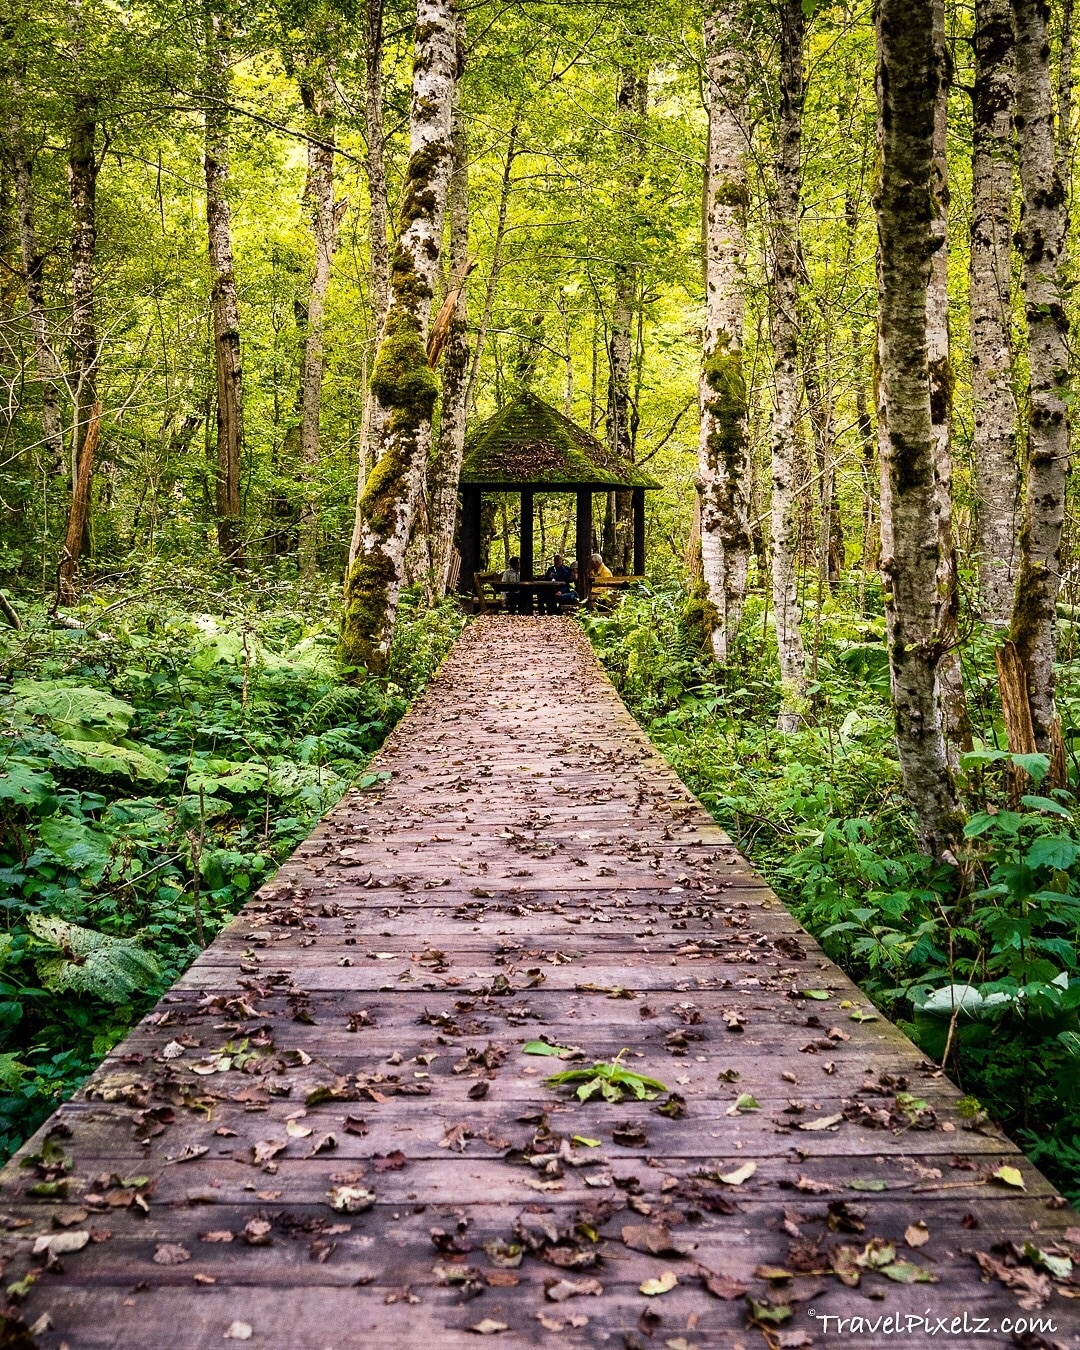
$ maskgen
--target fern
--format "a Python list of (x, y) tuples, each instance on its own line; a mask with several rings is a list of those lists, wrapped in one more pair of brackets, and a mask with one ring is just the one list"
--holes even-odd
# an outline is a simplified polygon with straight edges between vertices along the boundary
[(38, 975), (44, 987), (55, 992), (92, 993), (110, 1003), (121, 1003), (160, 979), (160, 968), (155, 958), (131, 939), (113, 937), (52, 917), (31, 914), (27, 919), (27, 927), (42, 942), (58, 951), (61, 955), (41, 957), (36, 964)]
[(304, 720), (303, 729), (310, 732), (316, 732), (325, 728), (355, 721), (360, 717), (366, 719), (370, 713), (371, 701), (370, 691), (366, 691), (363, 687), (339, 686), (332, 689), (312, 706)]

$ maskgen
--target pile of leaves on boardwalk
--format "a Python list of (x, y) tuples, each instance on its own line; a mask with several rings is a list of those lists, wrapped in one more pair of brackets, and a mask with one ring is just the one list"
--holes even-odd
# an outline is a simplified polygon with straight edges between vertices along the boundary
[[(0, 1157), (7, 1156), (76, 1085), (306, 835), (317, 817), (363, 774), (365, 764), (440, 660), (461, 623), (451, 605), (421, 614), (407, 600), (388, 681), (376, 682), (339, 670), (334, 657), (335, 597), (285, 584), (235, 583), (208, 593), (205, 576), (173, 577), (132, 597), (130, 588), (97, 593), (79, 612), (85, 628), (57, 628), (39, 611), (22, 632), (0, 631), (0, 904)], [(205, 614), (179, 608), (186, 593), (200, 593)]]
[[(1001, 1123), (1074, 1201), (1080, 1200), (1080, 817), (1076, 795), (1080, 771), (1070, 755), (1070, 790), (1043, 792), (1046, 759), (1005, 753), (991, 639), (978, 639), (962, 651), (969, 704), (978, 736), (976, 751), (962, 757), (961, 784), (968, 813), (967, 850), (960, 869), (937, 867), (920, 856), (902, 795), (893, 738), (883, 617), (854, 612), (851, 600), (827, 596), (819, 614), (809, 613), (815, 666), (803, 730), (785, 736), (774, 729), (780, 697), (770, 625), (757, 598), (749, 603), (737, 664), (725, 674), (703, 653), (691, 603), (675, 586), (652, 597), (630, 597), (615, 612), (586, 621), (592, 641), (618, 688), (667, 758), (839, 964), (933, 1057), (947, 1060), (977, 1122), (984, 1113)], [(1059, 701), (1068, 746), (1080, 732), (1080, 660), (1067, 653), (1059, 672)]]

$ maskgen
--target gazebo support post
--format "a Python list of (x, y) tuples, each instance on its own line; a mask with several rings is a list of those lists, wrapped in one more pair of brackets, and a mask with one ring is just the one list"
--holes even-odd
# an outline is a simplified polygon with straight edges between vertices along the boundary
[(520, 526), (521, 570), (522, 581), (533, 580), (534, 553), (533, 548), (534, 513), (534, 494), (532, 489), (522, 489), (521, 494)]
[(461, 567), (459, 579), (459, 590), (465, 594), (472, 594), (474, 585), (474, 573), (480, 570), (482, 492), (477, 488), (463, 485), (461, 493), (462, 511), (460, 536), (461, 554)]
[(576, 494), (576, 559), (578, 571), (577, 593), (583, 603), (588, 597), (591, 566), (592, 540), (592, 494), (590, 490), (579, 490)]
[(633, 541), (633, 575), (643, 576), (645, 572), (645, 491), (643, 487), (634, 487), (632, 491)]

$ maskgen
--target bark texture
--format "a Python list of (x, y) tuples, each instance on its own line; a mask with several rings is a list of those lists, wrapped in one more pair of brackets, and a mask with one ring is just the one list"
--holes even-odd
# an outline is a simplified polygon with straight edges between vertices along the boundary
[(305, 203), (310, 217), (316, 257), (309, 284), (304, 350), (301, 377), (301, 452), (303, 491), (299, 522), (299, 568), (301, 576), (310, 579), (316, 575), (318, 559), (318, 517), (315, 490), (320, 454), (320, 409), (325, 366), (325, 311), (341, 213), (334, 199), (334, 147), (336, 96), (332, 70), (323, 62), (314, 63), (300, 80), (301, 97), (308, 116), (307, 168)]
[(1002, 628), (1008, 624), (1016, 575), (1019, 502), (1019, 469), (1016, 450), (1017, 410), (1011, 383), (1012, 355), (1010, 338), (1012, 217), (1015, 165), (1012, 132), (1014, 89), (1012, 24), (1009, 0), (976, 0), (975, 63), (973, 98), (972, 212), (970, 248), (972, 380), (974, 415), (973, 454), (978, 502), (977, 546), (980, 607), (985, 622)]
[[(26, 297), (28, 318), (34, 349), (34, 362), (41, 400), (42, 445), (54, 474), (62, 471), (64, 459), (60, 388), (61, 371), (50, 339), (43, 279), (45, 259), (39, 249), (35, 218), (33, 188), (33, 162), (20, 120), (13, 107), (8, 120), (8, 154), (14, 187), (15, 207), (23, 284)], [(21, 91), (17, 82), (12, 79), (12, 99), (18, 101)]]
[(771, 443), (771, 482), (772, 589), (782, 690), (777, 726), (782, 732), (798, 729), (805, 690), (805, 653), (801, 634), (796, 562), (799, 538), (799, 498), (795, 475), (799, 416), (798, 369), (799, 365), (798, 304), (801, 263), (799, 254), (798, 223), (801, 193), (801, 142), (804, 95), (803, 48), (805, 22), (801, 0), (783, 0), (780, 12), (780, 114), (771, 219), (771, 296), (770, 319), (773, 350), (775, 399)]
[(928, 331), (928, 293), (935, 250), (934, 159), (935, 117), (941, 72), (935, 39), (934, 0), (880, 0), (877, 16), (878, 57), (877, 82), (881, 172), (877, 196), (879, 299), (878, 327), (882, 561), (897, 742), (906, 793), (916, 815), (921, 845), (935, 856), (950, 855), (960, 834), (960, 817), (947, 754), (940, 707), (939, 670), (942, 655), (952, 642), (950, 587), (944, 583), (944, 550), (939, 526), (935, 420), (932, 407)]
[(80, 92), (74, 99), (68, 159), (68, 181), (71, 218), (71, 268), (72, 314), (71, 331), (73, 424), (71, 475), (73, 498), (78, 477), (79, 464), (90, 426), (90, 411), (97, 402), (98, 339), (96, 322), (95, 267), (97, 235), (96, 210), (97, 163), (96, 152), (97, 126), (97, 100)]
[(217, 416), (215, 507), (219, 548), (223, 558), (236, 568), (245, 566), (241, 528), (240, 476), (244, 437), (242, 366), (238, 300), (232, 253), (231, 212), (228, 196), (230, 163), (228, 102), (230, 83), (228, 20), (208, 11), (205, 24), (205, 62), (204, 167), (209, 258), (212, 282), (211, 299), (214, 340)]
[[(491, 266), (486, 282), (483, 302), (466, 392), (466, 411), (475, 409), (475, 392), (481, 359), (490, 326), (501, 265), (502, 246), (506, 233), (509, 201), (513, 184), (513, 167), (520, 148), (518, 140), (522, 107), (518, 105), (514, 110), (509, 129), (501, 179), (495, 234), (492, 244)], [(595, 422), (590, 429), (595, 429)]]
[(1020, 233), (1030, 370), (1027, 464), (1018, 578), (1010, 634), (1026, 677), (1035, 742), (1039, 750), (1060, 761), (1061, 732), (1056, 713), (1054, 687), (1055, 605), (1060, 583), (1060, 553), (1069, 452), (1067, 406), (1070, 387), (1067, 315), (1063, 288), (1067, 214), (1065, 193), (1058, 170), (1050, 92), (1047, 27), (1049, 9), (1043, 0), (1013, 0), (1016, 59), (1017, 128), (1023, 205)]
[(448, 180), (452, 162), (452, 103), (457, 71), (456, 13), (454, 0), (418, 0), (410, 122), (410, 157), (403, 190), (399, 235), (391, 268), (391, 301), (370, 384), (382, 414), (375, 466), (369, 474), (358, 506), (362, 519), (357, 555), (346, 577), (341, 650), (343, 661), (381, 675), (386, 670), (413, 515), (427, 468), (438, 383), (428, 363), (426, 343), (431, 304), (438, 271)]
[(700, 435), (697, 486), (700, 499), (703, 623), (716, 659), (726, 661), (741, 618), (750, 555), (749, 498), (751, 475), (747, 421), (747, 395), (743, 364), (746, 211), (748, 204), (745, 58), (740, 11), (734, 0), (706, 0), (704, 23), (706, 90), (709, 123), (704, 212), (705, 316), (702, 369), (699, 384)]
[(57, 604), (73, 604), (77, 598), (75, 583), (83, 539), (86, 532), (90, 507), (90, 491), (94, 466), (99, 440), (102, 407), (96, 402), (88, 410), (86, 429), (80, 449), (78, 468), (72, 487), (72, 495), (65, 537), (58, 570)]
[[(458, 288), (442, 349), (443, 368), (438, 441), (433, 466), (430, 497), (431, 559), (428, 584), (429, 600), (435, 600), (446, 592), (451, 562), (458, 497), (458, 486), (464, 450), (469, 357), (465, 281), (469, 265), (468, 143), (464, 118), (456, 97), (452, 117), (453, 163), (448, 193), (451, 292)], [(465, 51), (464, 13), (459, 15), (458, 50)], [(429, 349), (433, 365), (438, 359), (438, 351)]]

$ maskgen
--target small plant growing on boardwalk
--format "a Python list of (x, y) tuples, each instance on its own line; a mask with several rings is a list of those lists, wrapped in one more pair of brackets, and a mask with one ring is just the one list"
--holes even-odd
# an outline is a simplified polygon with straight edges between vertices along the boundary
[(621, 1062), (628, 1049), (622, 1049), (612, 1062), (596, 1062), (591, 1065), (563, 1071), (547, 1078), (545, 1083), (550, 1087), (571, 1086), (577, 1084), (576, 1096), (583, 1102), (600, 1093), (607, 1102), (619, 1103), (629, 1094), (639, 1100), (654, 1100), (658, 1093), (668, 1093), (667, 1087), (659, 1080), (635, 1073)]

